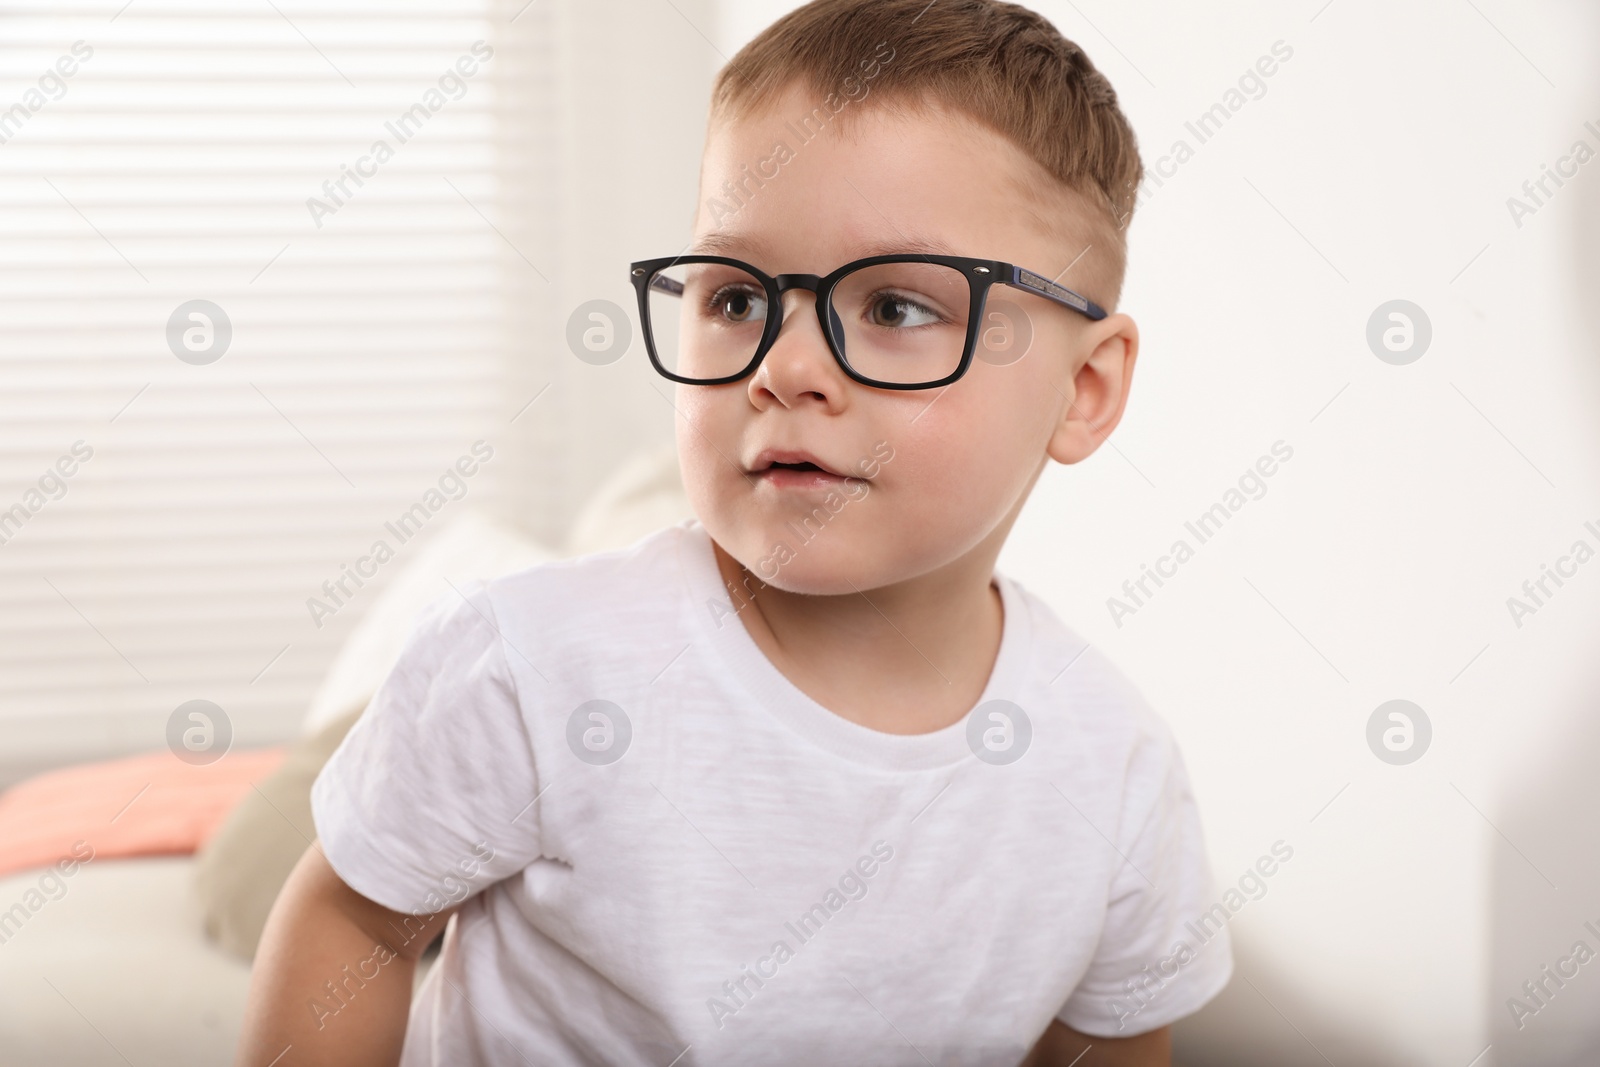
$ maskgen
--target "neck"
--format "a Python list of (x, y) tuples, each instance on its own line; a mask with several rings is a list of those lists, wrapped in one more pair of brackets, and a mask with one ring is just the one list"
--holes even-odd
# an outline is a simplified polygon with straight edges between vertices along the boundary
[(838, 595), (795, 594), (763, 583), (712, 541), (723, 584), (752, 592), (737, 613), (756, 645), (795, 686), (834, 713), (883, 733), (914, 734), (939, 730), (962, 718), (981, 697), (998, 652), (1004, 623), (1000, 592), (991, 583), (1002, 530), (994, 545), (983, 542), (958, 559), (934, 571), (891, 584)]

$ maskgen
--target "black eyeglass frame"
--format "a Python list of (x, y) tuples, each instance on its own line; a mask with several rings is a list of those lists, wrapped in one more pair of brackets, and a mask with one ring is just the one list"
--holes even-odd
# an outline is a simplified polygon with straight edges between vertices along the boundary
[[(990, 288), (1000, 283), (1050, 300), (1096, 321), (1107, 318), (1107, 312), (1088, 298), (1041, 275), (1004, 261), (907, 252), (862, 258), (843, 265), (826, 276), (799, 273), (771, 276), (742, 260), (712, 255), (689, 255), (643, 260), (630, 263), (630, 279), (636, 290), (647, 353), (655, 369), (666, 378), (683, 384), (716, 385), (739, 381), (754, 372), (778, 338), (783, 323), (782, 293), (798, 288), (813, 292), (820, 329), (838, 365), (851, 379), (870, 387), (900, 390), (916, 390), (941, 387), (953, 383), (966, 373), (973, 359)], [(829, 322), (833, 290), (846, 275), (876, 265), (905, 262), (927, 263), (957, 269), (968, 280), (970, 295), (968, 328), (962, 358), (956, 369), (944, 378), (926, 383), (893, 383), (869, 378), (851, 367), (844, 353), (843, 328), (835, 313)], [(769, 310), (762, 335), (750, 363), (738, 373), (712, 379), (688, 378), (668, 370), (659, 357), (654, 344), (649, 295), (651, 288), (681, 296), (681, 285), (659, 274), (666, 267), (699, 263), (719, 264), (743, 270), (763, 285)]]

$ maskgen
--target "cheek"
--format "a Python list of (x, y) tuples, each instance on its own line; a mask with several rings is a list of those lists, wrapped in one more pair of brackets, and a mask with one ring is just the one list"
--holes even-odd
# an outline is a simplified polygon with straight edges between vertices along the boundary
[(739, 474), (735, 469), (739, 459), (741, 409), (748, 406), (748, 400), (730, 386), (718, 389), (690, 386), (677, 386), (673, 395), (675, 431), (682, 481), (692, 503), (697, 506), (712, 503)]
[(697, 492), (703, 490), (712, 473), (711, 460), (717, 455), (705, 438), (709, 431), (703, 402), (686, 401), (681, 391), (674, 401), (677, 410), (674, 415), (676, 441), (682, 480), (692, 499)]
[(1008, 509), (1014, 498), (1016, 487), (1010, 473), (1014, 463), (1007, 460), (992, 438), (972, 440), (953, 432), (928, 441), (923, 452), (913, 453), (914, 459), (901, 474), (914, 478), (917, 485), (913, 506), (922, 517), (939, 528), (953, 531), (970, 527), (990, 526)]
[(952, 396), (946, 396), (909, 426), (883, 436), (895, 445), (895, 458), (883, 469), (888, 493), (880, 499), (887, 509), (878, 516), (885, 549), (901, 564), (919, 572), (943, 564), (969, 550), (986, 538), (1013, 506), (1026, 480), (1016, 476), (1024, 465), (1011, 442), (996, 434), (975, 429), (974, 413), (952, 407), (938, 418), (934, 416)]
[(727, 420), (727, 402), (719, 389), (697, 386), (687, 386), (674, 383), (671, 398), (675, 410), (674, 415), (677, 436), (682, 453), (702, 461), (706, 455), (715, 456), (717, 448), (727, 447), (719, 435), (721, 424)]
[(1014, 373), (1011, 368), (974, 368), (956, 388), (970, 384), (975, 388), (945, 395), (897, 435), (905, 444), (896, 443), (896, 464), (905, 461), (895, 480), (916, 486), (918, 504), (939, 506), (950, 505), (972, 510), (972, 519), (993, 520), (1008, 509), (1034, 469), (1044, 446), (1042, 398), (1026, 396), (1026, 390), (1007, 389), (1008, 381), (983, 381), (985, 377)]

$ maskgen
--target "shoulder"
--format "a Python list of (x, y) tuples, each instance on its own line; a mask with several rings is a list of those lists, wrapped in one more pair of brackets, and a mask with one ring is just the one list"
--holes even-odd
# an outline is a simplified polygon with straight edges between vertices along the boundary
[(523, 649), (553, 650), (566, 642), (591, 641), (622, 623), (638, 624), (656, 611), (679, 609), (677, 551), (685, 526), (679, 523), (648, 534), (627, 547), (538, 564), (488, 580), (446, 580), (441, 592), (415, 617), (398, 667), (414, 672), (470, 669), (476, 661), (492, 658), (518, 660)]
[(1070, 761), (1079, 773), (1091, 773), (1097, 780), (1118, 779), (1135, 792), (1158, 791), (1180, 756), (1170, 727), (1141, 691), (1113, 661), (1065, 623), (1043, 598), (1013, 580), (1019, 600), (1028, 610), (1032, 634), (1030, 691), (1063, 759)]
[(545, 683), (563, 677), (571, 679), (614, 668), (646, 645), (671, 639), (678, 632), (687, 601), (680, 557), (692, 532), (686, 522), (661, 528), (622, 548), (540, 563), (484, 582), (456, 583), (423, 614), (412, 640), (434, 647), (434, 659), (447, 647), (455, 647), (457, 656), (469, 656), (476, 650), (503, 662), (511, 677)]

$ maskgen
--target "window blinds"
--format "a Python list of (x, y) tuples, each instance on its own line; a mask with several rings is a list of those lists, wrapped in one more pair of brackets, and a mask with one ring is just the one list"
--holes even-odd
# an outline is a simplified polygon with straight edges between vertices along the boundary
[(512, 357), (512, 337), (543, 328), (538, 220), (545, 197), (542, 114), (521, 104), (549, 98), (545, 5), (478, 0), (432, 4), (98, 0), (5, 5), (0, 20), (0, 494), (0, 778), (22, 765), (161, 746), (170, 713), (189, 699), (211, 699), (230, 715), (238, 744), (288, 733), (373, 586), (352, 586), (331, 613), (308, 606), (360, 560), (391, 524), (432, 493), (445, 502), (430, 521), (441, 525), (452, 508), (493, 507), (511, 491), (536, 498), (540, 488), (512, 459), (513, 416), (537, 393), (542, 374)]

